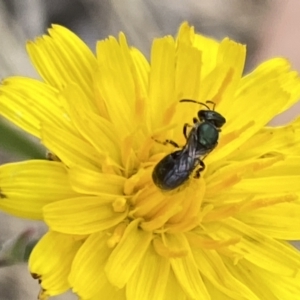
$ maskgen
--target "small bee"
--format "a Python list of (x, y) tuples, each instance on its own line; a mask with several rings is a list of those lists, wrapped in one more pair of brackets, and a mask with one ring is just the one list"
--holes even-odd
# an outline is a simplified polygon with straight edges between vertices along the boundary
[[(194, 100), (184, 99), (179, 102), (190, 102), (199, 104), (207, 108), (206, 110), (198, 110), (198, 118), (193, 118), (194, 125), (184, 124), (183, 133), (186, 139), (186, 143), (183, 148), (167, 155), (155, 166), (152, 175), (152, 179), (156, 186), (163, 190), (172, 190), (178, 187), (188, 180), (190, 176), (197, 167), (199, 167), (196, 171), (195, 178), (199, 178), (201, 173), (205, 168), (205, 163), (201, 160), (216, 147), (218, 143), (219, 135), (222, 126), (226, 123), (226, 119), (220, 114), (214, 110), (215, 104), (211, 101), (205, 102), (213, 104), (213, 108), (211, 109), (204, 103), (198, 102)], [(173, 141), (166, 140), (170, 143), (178, 148), (181, 148)], [(193, 127), (188, 134), (187, 127)]]

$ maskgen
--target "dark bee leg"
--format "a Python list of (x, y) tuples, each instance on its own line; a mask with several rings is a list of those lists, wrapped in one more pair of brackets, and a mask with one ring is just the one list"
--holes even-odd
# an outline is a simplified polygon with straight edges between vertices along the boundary
[(165, 140), (164, 144), (170, 144), (177, 148), (181, 148), (180, 147), (177, 143), (172, 140), (166, 139), (168, 140)]
[(198, 158), (198, 162), (200, 166), (199, 167), (196, 171), (195, 174), (194, 178), (199, 179), (200, 177), (200, 173), (205, 169), (205, 165), (203, 161), (199, 159)]
[(185, 123), (183, 127), (183, 134), (186, 139), (188, 139), (187, 128), (189, 127), (193, 127), (193, 126), (187, 123)]
[(166, 139), (168, 140), (162, 141), (164, 142), (154, 139), (156, 142), (164, 145), (170, 144), (175, 147), (177, 148), (181, 148), (180, 147), (177, 143), (172, 140)]

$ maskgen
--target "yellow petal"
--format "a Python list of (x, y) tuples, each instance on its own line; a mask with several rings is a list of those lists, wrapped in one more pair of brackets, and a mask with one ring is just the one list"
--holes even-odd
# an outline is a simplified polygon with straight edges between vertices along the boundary
[[(216, 289), (214, 285), (207, 279), (204, 276), (203, 281), (205, 285), (209, 291), (210, 293), (211, 299), (217, 299), (228, 300), (232, 300), (232, 298), (227, 296), (218, 289)], [(272, 300), (269, 298), (268, 298), (268, 299)]]
[(142, 121), (144, 121), (143, 117), (145, 117), (146, 113), (145, 113), (147, 108), (145, 104), (145, 99), (147, 98), (148, 92), (148, 80), (149, 80), (148, 76), (150, 69), (149, 63), (145, 57), (139, 50), (135, 48), (131, 48), (131, 54), (132, 60), (134, 67), (134, 71), (133, 75), (134, 75), (136, 91), (136, 95), (137, 99), (136, 100), (137, 108), (136, 113), (140, 116)]
[(104, 230), (112, 227), (123, 221), (126, 217), (128, 212), (125, 206), (123, 212), (115, 212), (113, 208), (113, 201), (115, 198), (103, 195), (102, 197), (81, 197), (70, 199), (62, 200), (58, 202), (47, 205), (43, 208), (44, 216), (45, 221), (52, 230), (64, 233), (82, 235), (89, 234)]
[(19, 163), (13, 163), (0, 166), (0, 188), (2, 197), (0, 200), (0, 208), (5, 211), (20, 217), (32, 219), (42, 219), (42, 209), (44, 205), (63, 199), (70, 197), (75, 197), (79, 195), (71, 189), (67, 175), (67, 171), (64, 165), (60, 163), (41, 160), (32, 160)]
[(206, 78), (208, 74), (210, 74), (215, 67), (216, 67), (218, 51), (219, 51), (219, 42), (216, 40), (210, 37), (204, 36), (199, 34), (195, 34), (194, 37), (193, 41), (193, 45), (202, 52), (202, 59), (203, 63), (202, 74), (201, 73), (202, 78)]
[(174, 235), (165, 235), (166, 245), (170, 248), (178, 249), (182, 248), (187, 252), (186, 256), (179, 258), (170, 258), (171, 266), (179, 283), (187, 296), (193, 299), (210, 299), (209, 294), (204, 284), (200, 274), (188, 243), (185, 236), (181, 233)]
[(219, 49), (219, 42), (212, 38), (204, 36), (199, 34), (195, 34), (194, 27), (189, 25), (187, 22), (183, 22), (179, 29), (177, 40), (178, 44), (184, 44), (188, 46), (192, 46), (191, 45), (201, 52), (202, 59), (201, 76), (202, 80), (204, 78), (215, 69), (217, 61), (217, 57)]
[[(230, 96), (232, 97), (235, 92), (233, 92), (237, 87), (240, 82), (242, 75), (244, 71), (244, 67), (246, 56), (246, 46), (229, 39), (230, 38), (225, 38), (220, 42), (219, 46), (217, 58), (217, 64), (223, 65), (227, 69), (233, 69), (232, 80), (232, 85), (224, 91), (223, 97), (224, 101)], [(226, 105), (226, 103), (223, 104)]]
[(164, 123), (165, 119), (165, 113), (170, 106), (176, 101), (177, 101), (175, 93), (175, 43), (173, 38), (169, 37), (154, 40), (151, 52), (151, 67), (149, 77), (149, 98), (147, 102), (149, 116), (147, 120), (151, 120), (150, 127), (153, 131), (157, 128), (167, 124)]
[[(178, 100), (185, 99), (195, 99), (199, 101), (205, 101), (208, 99), (201, 99), (201, 92), (203, 88), (201, 84), (200, 85), (203, 65), (202, 56), (201, 52), (190, 44), (182, 41), (178, 41), (176, 52), (175, 84), (175, 98), (171, 100), (174, 104), (174, 107), (170, 106), (164, 120), (169, 124), (172, 122), (179, 125), (174, 129), (174, 137), (176, 137), (176, 141), (181, 144), (186, 143), (182, 133), (182, 125), (184, 122), (191, 123), (192, 117), (196, 116), (196, 112), (199, 105), (183, 103), (179, 103)], [(177, 140), (179, 136), (182, 140)], [(168, 139), (173, 137), (170, 135)], [(170, 101), (169, 105), (171, 105)]]
[(46, 123), (42, 130), (42, 139), (43, 143), (50, 151), (54, 153), (69, 167), (79, 165), (88, 168), (92, 170), (100, 170), (104, 157), (94, 149), (88, 142), (81, 138), (76, 136), (65, 130), (59, 127), (55, 126), (50, 126)]
[(216, 67), (203, 79), (200, 99), (213, 101), (217, 104), (217, 108), (222, 114), (228, 111), (232, 105), (232, 99), (240, 82), (244, 68), (246, 51), (245, 46), (226, 38), (219, 44), (218, 53), (216, 59)]
[(165, 290), (169, 277), (170, 265), (169, 260), (163, 257), (158, 255), (155, 251), (151, 245), (147, 250), (143, 258), (143, 261), (136, 269), (129, 280), (126, 286), (126, 294), (128, 299), (137, 300), (143, 299), (144, 300), (150, 300), (154, 299), (161, 300), (167, 299), (165, 297)]
[(244, 179), (238, 183), (231, 189), (231, 193), (270, 193), (271, 190), (273, 194), (274, 193), (298, 193), (299, 189), (300, 175), (293, 175), (289, 176), (273, 176), (258, 178), (260, 177), (254, 178), (250, 178)]
[(255, 299), (258, 300), (260, 299), (245, 285), (232, 275), (224, 264), (223, 259), (216, 251), (212, 250), (203, 250), (199, 248), (192, 251), (199, 270), (203, 276), (207, 278), (213, 286), (212, 290), (219, 290), (230, 299), (241, 300)]
[[(27, 50), (33, 63), (41, 77), (48, 83), (59, 90), (62, 90), (67, 83), (73, 82), (80, 85), (89, 99), (93, 99), (93, 72), (97, 67), (96, 59), (92, 52), (84, 42), (76, 35), (65, 27), (53, 24), (52, 29), (49, 29), (49, 36), (45, 35), (34, 42), (28, 42), (27, 46)], [(94, 106), (96, 112), (97, 111), (96, 106)]]
[(126, 181), (124, 177), (113, 174), (101, 173), (78, 165), (69, 170), (69, 177), (70, 183), (72, 187), (76, 192), (85, 194), (90, 195), (98, 195), (109, 194), (113, 195), (122, 196), (123, 195), (124, 185)]
[[(263, 196), (250, 195), (236, 195), (224, 192), (221, 197), (212, 197), (211, 202), (215, 207), (215, 209), (208, 211), (204, 216), (202, 220), (204, 222), (209, 222), (224, 219), (233, 216), (238, 218), (242, 217), (248, 213), (254, 213), (260, 209), (266, 207), (270, 207), (278, 205), (276, 204), (287, 203), (292, 202), (297, 200), (298, 196), (294, 194), (263, 194)], [(299, 230), (296, 228), (292, 235)]]
[(230, 247), (238, 254), (242, 256), (251, 263), (276, 275), (293, 277), (300, 273), (300, 252), (285, 245), (286, 244), (281, 243), (250, 226), (232, 218), (222, 221), (222, 231), (220, 234), (228, 236), (238, 235), (244, 238), (237, 244)]
[(192, 45), (192, 43), (195, 37), (194, 27), (189, 25), (188, 22), (183, 22), (178, 29), (177, 40), (176, 40), (178, 44), (181, 43), (188, 45)]
[(300, 224), (299, 220), (300, 210), (300, 203), (298, 202), (296, 203), (280, 203), (276, 205), (267, 207), (261, 208), (252, 212), (246, 213), (241, 214), (237, 216), (238, 219), (260, 231), (266, 235), (277, 239), (288, 240), (300, 240)]
[(273, 152), (271, 151), (276, 151), (283, 154), (290, 155), (298, 156), (300, 152), (300, 118), (293, 121), (286, 126), (270, 127), (263, 128), (260, 132), (255, 135), (250, 139), (243, 145), (233, 154), (236, 159), (243, 159), (248, 157), (259, 156), (263, 154)]
[(109, 280), (113, 285), (119, 288), (123, 288), (129, 280), (136, 269), (143, 262), (143, 258), (148, 248), (152, 238), (152, 233), (146, 232), (138, 229), (139, 219), (136, 219), (129, 224), (126, 229), (122, 238), (119, 243), (113, 251), (109, 258), (105, 268), (106, 273)]
[[(264, 126), (284, 107), (288, 105), (292, 105), (298, 99), (291, 93), (287, 92), (284, 88), (285, 83), (295, 82), (295, 84), (300, 86), (300, 80), (294, 78), (294, 73), (289, 71), (290, 65), (285, 59), (273, 59), (264, 63), (247, 76), (242, 79), (237, 93), (235, 98), (224, 113), (227, 122), (224, 127), (224, 131), (229, 132), (235, 129), (242, 127), (255, 117), (253, 126), (248, 126), (238, 138), (222, 147), (215, 149), (213, 154), (216, 159), (220, 160), (228, 155), (244, 143)], [(237, 110), (231, 108), (236, 106), (240, 108)], [(260, 84), (263, 79), (264, 84)], [(222, 144), (222, 136), (220, 142)], [(259, 113), (263, 110), (264, 113)]]
[(38, 243), (32, 251), (29, 261), (29, 268), (34, 278), (41, 280), (41, 285), (44, 290), (44, 294), (51, 296), (55, 296), (64, 292), (70, 288), (68, 277), (73, 259), (81, 245), (81, 241), (75, 241), (74, 237), (54, 232), (48, 232)]
[(177, 100), (182, 99), (196, 99), (201, 101), (199, 93), (201, 88), (200, 83), (202, 67), (202, 53), (191, 45), (188, 45), (184, 43), (179, 43), (177, 47), (176, 59), (175, 82), (175, 87)]
[[(231, 193), (234, 193), (234, 187), (231, 191), (229, 188), (233, 186), (238, 186), (239, 182), (244, 178), (251, 177), (248, 179), (263, 177), (265, 176), (260, 176), (260, 173), (266, 170), (272, 169), (276, 165), (281, 163), (285, 158), (281, 155), (276, 155), (268, 157), (264, 157), (257, 159), (252, 159), (240, 161), (232, 161), (230, 164), (220, 167), (220, 162), (216, 162), (215, 164), (211, 164), (211, 169), (208, 174), (207, 186), (209, 193), (214, 193), (212, 194), (218, 195), (220, 191), (220, 187), (217, 191), (216, 187), (224, 186), (224, 189)], [(233, 179), (231, 183), (230, 181), (231, 177)], [(226, 184), (227, 180), (229, 182)], [(255, 192), (255, 190), (252, 191)]]
[(18, 77), (12, 77), (4, 80), (0, 86), (0, 106), (1, 114), (14, 123), (30, 133), (40, 138), (41, 136), (40, 130), (41, 128), (41, 123), (45, 122), (52, 125), (60, 124), (61, 127), (71, 132), (74, 132), (68, 117), (62, 108), (57, 97), (58, 91), (45, 83), (33, 79)]
[(99, 92), (104, 101), (109, 117), (120, 131), (120, 135), (123, 137), (129, 134), (135, 126), (136, 117), (135, 112), (136, 97), (135, 88), (131, 67), (132, 62), (128, 47), (122, 36), (120, 36), (120, 45), (115, 38), (111, 37), (106, 40), (98, 42), (97, 47), (97, 56), (99, 69), (96, 78)]
[(98, 300), (103, 298), (103, 295), (105, 295), (105, 299), (122, 300), (127, 300), (125, 292), (125, 289), (117, 289), (117, 290), (109, 284), (105, 286), (96, 296), (86, 299), (88, 298), (78, 298), (81, 300)]
[[(83, 139), (85, 139), (103, 156), (108, 156), (118, 163), (121, 161), (120, 154), (120, 142), (118, 138), (118, 130), (116, 130), (114, 124), (94, 113), (88, 105), (88, 100), (87, 98), (79, 86), (74, 84), (68, 84), (62, 92), (61, 95), (65, 100), (69, 114), (75, 126), (80, 133)], [(76, 105), (74, 105), (74, 99), (76, 99)]]
[(69, 278), (70, 283), (73, 288), (73, 292), (77, 294), (84, 299), (93, 299), (93, 297), (101, 295), (104, 299), (115, 299), (113, 295), (118, 293), (118, 289), (112, 286), (109, 282), (104, 271), (105, 264), (112, 250), (107, 246), (107, 235), (103, 233), (94, 233), (96, 234), (91, 234), (81, 247), (75, 257)]
[(169, 273), (169, 276), (165, 292), (164, 300), (174, 299), (179, 300), (186, 300), (188, 299), (185, 292), (184, 292), (174, 274), (173, 270), (171, 269)]
[(284, 300), (297, 299), (300, 292), (299, 280), (299, 276), (286, 277), (279, 274), (275, 276), (271, 273), (263, 269), (262, 269), (246, 260), (241, 260), (237, 265), (233, 265), (231, 260), (225, 259), (226, 266), (230, 270), (233, 275), (237, 277), (247, 285), (259, 296), (259, 299)]
[(300, 152), (300, 131), (299, 127), (300, 123), (300, 117), (289, 124), (285, 126), (271, 127), (266, 127), (262, 129), (256, 134), (232, 153), (232, 157), (236, 160), (241, 160), (246, 159), (249, 157), (258, 157), (264, 154), (267, 154), (273, 151), (279, 152), (279, 153), (297, 156)]

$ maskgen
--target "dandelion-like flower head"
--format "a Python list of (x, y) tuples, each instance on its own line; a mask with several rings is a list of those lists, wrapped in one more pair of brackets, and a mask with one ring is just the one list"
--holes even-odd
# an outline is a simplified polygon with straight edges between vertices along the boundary
[[(153, 40), (150, 62), (135, 48), (129, 47), (123, 34), (98, 42), (95, 56), (77, 36), (65, 28), (55, 25), (49, 30), (49, 34), (28, 43), (27, 47), (30, 57), (43, 81), (19, 77), (5, 78), (0, 88), (0, 114), (40, 139), (50, 152), (49, 160), (34, 160), (4, 165), (0, 167), (1, 209), (17, 216), (45, 221), (50, 229), (34, 248), (29, 261), (30, 272), (41, 281), (41, 299), (62, 293), (71, 288), (82, 300), (111, 299), (237, 299), (296, 299), (300, 292), (300, 255), (287, 241), (300, 239), (299, 173), (300, 161), (300, 121), (296, 120), (286, 126), (270, 128), (265, 125), (276, 115), (287, 109), (298, 100), (300, 93), (300, 78), (285, 59), (277, 58), (266, 61), (249, 74), (243, 77), (246, 47), (227, 38), (220, 42), (194, 33), (194, 29), (184, 22), (180, 28), (176, 39), (170, 36)], [(181, 103), (180, 99), (190, 99), (200, 102), (213, 101), (216, 111), (226, 118), (216, 147), (203, 159), (206, 166), (197, 179), (191, 174), (186, 182), (171, 191), (163, 191), (152, 182), (152, 170), (159, 161), (177, 149), (165, 140), (175, 141), (181, 149), (187, 142), (182, 132), (184, 124), (193, 126), (193, 121), (201, 107), (194, 103)]]

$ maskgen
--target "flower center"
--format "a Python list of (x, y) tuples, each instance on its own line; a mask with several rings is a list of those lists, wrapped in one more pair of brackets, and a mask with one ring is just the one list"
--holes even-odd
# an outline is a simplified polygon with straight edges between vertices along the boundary
[(142, 219), (140, 226), (144, 231), (161, 232), (181, 232), (193, 229), (199, 224), (199, 213), (201, 206), (203, 197), (205, 193), (205, 182), (203, 178), (195, 179), (191, 176), (187, 183), (172, 191), (164, 191), (155, 186), (152, 180), (152, 175), (154, 164), (153, 163), (140, 168), (139, 171), (128, 179), (125, 185), (125, 194), (131, 195), (129, 201), (130, 207), (128, 217), (130, 220), (138, 218)]

